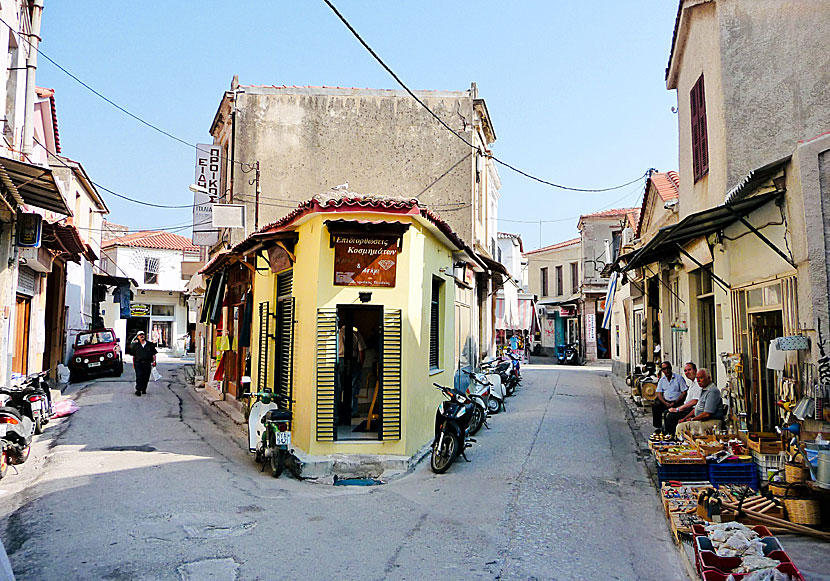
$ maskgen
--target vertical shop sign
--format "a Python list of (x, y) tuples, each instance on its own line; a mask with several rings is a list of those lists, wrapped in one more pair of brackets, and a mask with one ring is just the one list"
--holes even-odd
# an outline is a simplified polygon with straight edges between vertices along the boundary
[(586, 325), (587, 343), (596, 343), (596, 323), (594, 314), (586, 314)]
[(221, 196), (221, 149), (218, 145), (206, 144), (197, 144), (196, 148), (197, 152), (195, 175), (195, 184), (201, 191), (194, 191), (193, 222), (193, 244), (199, 246), (211, 246), (218, 241), (218, 231), (212, 225), (212, 206)]
[(347, 234), (332, 234), (332, 241), (335, 253), (334, 264), (334, 284), (340, 286), (355, 286), (394, 287), (396, 282), (396, 274), (397, 256), (399, 251), (398, 236)]

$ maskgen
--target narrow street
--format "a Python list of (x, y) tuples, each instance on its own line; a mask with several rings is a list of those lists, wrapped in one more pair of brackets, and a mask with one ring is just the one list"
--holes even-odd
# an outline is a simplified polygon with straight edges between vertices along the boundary
[(165, 362), (160, 366), (165, 380), (151, 384), (146, 397), (134, 397), (129, 369), (119, 381), (106, 377), (82, 386), (74, 397), (81, 411), (47, 429), (18, 475), (11, 472), (0, 486), (0, 533), (18, 579), (396, 579), (686, 579), (677, 550), (672, 544), (660, 504), (641, 463), (618, 400), (603, 369), (526, 365), (523, 385), (507, 403), (507, 412), (493, 417), (468, 454), (471, 463), (458, 462), (443, 476), (432, 475), (427, 462), (420, 463), (414, 473), (378, 487), (336, 487), (263, 474), (241, 445), (243, 432), (227, 433), (228, 419), (194, 398), (190, 389), (177, 381), (182, 364)]

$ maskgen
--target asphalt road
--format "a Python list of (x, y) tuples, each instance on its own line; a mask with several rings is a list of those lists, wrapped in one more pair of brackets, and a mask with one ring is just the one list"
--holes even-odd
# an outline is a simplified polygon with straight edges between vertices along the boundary
[[(74, 396), (81, 410), (72, 417), (50, 426), (17, 476), (12, 472), (0, 484), (0, 534), (18, 579), (179, 579), (186, 580), (277, 579), (687, 579), (658, 501), (644, 470), (618, 400), (601, 369), (526, 366), (524, 384), (508, 402), (507, 412), (493, 417), (468, 454), (471, 463), (456, 462), (445, 475), (433, 475), (425, 461), (413, 473), (379, 487), (336, 487), (269, 476), (242, 447), (243, 434), (218, 412), (197, 401), (186, 387), (174, 381), (151, 382), (147, 396), (135, 397), (126, 372), (120, 381), (108, 377), (84, 384)], [(176, 375), (173, 363), (160, 366), (166, 379)]]

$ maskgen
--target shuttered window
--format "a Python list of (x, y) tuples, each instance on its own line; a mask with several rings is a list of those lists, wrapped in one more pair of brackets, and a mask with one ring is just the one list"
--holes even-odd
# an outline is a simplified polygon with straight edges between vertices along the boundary
[(259, 335), (257, 361), (257, 385), (255, 386), (258, 391), (270, 388), (269, 382), (270, 352), (269, 348), (272, 337), (270, 330), (270, 321), (271, 315), (269, 302), (261, 302), (258, 307), (259, 319)]
[(291, 409), (292, 395), (293, 355), (294, 299), (292, 295), (293, 285), (293, 272), (289, 271), (277, 276), (276, 342), (276, 366), (275, 391), (278, 395), (279, 407), (285, 409)]
[(430, 333), (429, 356), (429, 365), (430, 369), (437, 369), (440, 365), (440, 295), (443, 282), (439, 279), (433, 279), (432, 288), (430, 310)]
[(691, 126), (692, 142), (693, 173), (695, 183), (708, 173), (708, 145), (704, 80), (702, 74), (693, 87), (690, 93)]
[(544, 267), (540, 269), (541, 287), (541, 296), (548, 296), (548, 267)]
[(563, 269), (561, 265), (557, 265), (555, 268), (556, 284), (556, 295), (559, 296), (563, 295), (564, 291), (563, 278)]
[(402, 376), (402, 325), (401, 310), (384, 310), (383, 315), (381, 377), (381, 428), (380, 439), (385, 440), (396, 440), (401, 438), (401, 424), (402, 396), (401, 392)]
[(316, 419), (316, 437), (318, 441), (335, 441), (335, 371), (337, 356), (337, 344), (338, 330), (336, 309), (318, 309), (317, 316), (316, 356), (317, 376)]

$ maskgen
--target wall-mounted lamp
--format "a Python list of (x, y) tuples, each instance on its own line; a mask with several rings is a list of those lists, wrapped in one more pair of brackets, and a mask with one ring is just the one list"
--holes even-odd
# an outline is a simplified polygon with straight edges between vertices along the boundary
[(361, 303), (367, 303), (371, 301), (372, 292), (359, 292), (359, 299)]

